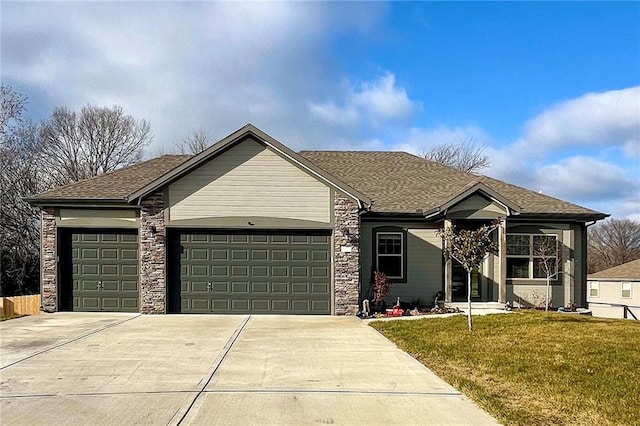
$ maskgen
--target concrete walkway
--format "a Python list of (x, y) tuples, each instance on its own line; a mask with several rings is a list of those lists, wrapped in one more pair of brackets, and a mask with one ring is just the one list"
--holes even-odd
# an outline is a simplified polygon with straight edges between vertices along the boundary
[(35, 316), (0, 323), (0, 421), (3, 425), (32, 424), (203, 424), (269, 424), (496, 424), (495, 420), (371, 328), (354, 318), (286, 316), (221, 316), (179, 315), (157, 316), (64, 313)]

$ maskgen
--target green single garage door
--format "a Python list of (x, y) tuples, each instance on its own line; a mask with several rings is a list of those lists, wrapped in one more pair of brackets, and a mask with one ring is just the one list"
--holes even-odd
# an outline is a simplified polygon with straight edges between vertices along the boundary
[(82, 230), (69, 230), (62, 238), (62, 256), (64, 262), (61, 301), (63, 310), (84, 311), (133, 312), (139, 311), (138, 254), (138, 237), (136, 231), (118, 230), (90, 231)]
[(330, 314), (331, 307), (330, 232), (306, 232), (302, 233), (284, 232), (275, 233), (259, 232), (250, 233), (232, 232), (177, 232), (171, 236), (170, 287), (170, 311), (186, 313), (215, 313)]

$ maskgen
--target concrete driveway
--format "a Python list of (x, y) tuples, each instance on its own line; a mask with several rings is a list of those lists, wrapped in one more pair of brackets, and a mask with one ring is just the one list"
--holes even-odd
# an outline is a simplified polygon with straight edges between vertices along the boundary
[(0, 421), (3, 425), (32, 424), (243, 424), (496, 424), (495, 420), (412, 358), (358, 319), (342, 317), (265, 316), (216, 316), (182, 315), (152, 316), (116, 314), (57, 313), (0, 322)]

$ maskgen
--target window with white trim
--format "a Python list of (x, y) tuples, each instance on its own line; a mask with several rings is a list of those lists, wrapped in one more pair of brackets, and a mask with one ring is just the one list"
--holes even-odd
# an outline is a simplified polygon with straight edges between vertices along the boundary
[(377, 249), (376, 264), (376, 270), (385, 273), (390, 279), (402, 279), (404, 276), (404, 245), (402, 232), (378, 232), (376, 235), (376, 245)]
[(592, 297), (599, 297), (599, 282), (597, 281), (590, 281), (589, 284), (589, 296)]
[(621, 291), (621, 297), (624, 298), (631, 298), (631, 282), (622, 282)]
[(558, 279), (555, 274), (557, 265), (557, 236), (545, 234), (507, 234), (506, 238), (507, 242), (506, 252), (507, 258), (507, 278), (512, 279), (547, 279), (547, 273), (540, 260), (545, 260), (550, 270), (550, 274), (554, 279)]

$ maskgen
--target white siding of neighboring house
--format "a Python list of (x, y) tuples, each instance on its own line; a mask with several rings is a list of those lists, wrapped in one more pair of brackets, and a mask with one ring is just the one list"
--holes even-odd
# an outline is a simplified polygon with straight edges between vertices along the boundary
[(251, 139), (247, 139), (168, 186), (169, 221), (192, 219), (227, 217), (262, 217), (303, 220), (330, 223), (333, 204), (330, 199), (330, 191), (329, 187), (258, 142)]
[[(592, 312), (594, 316), (610, 318), (623, 318), (623, 308), (609, 305), (607, 304), (634, 306), (637, 308), (630, 308), (636, 317), (640, 318), (640, 301), (640, 280), (620, 280), (598, 279), (590, 279), (587, 286), (587, 299), (589, 303), (589, 308)], [(631, 283), (631, 298), (622, 298), (622, 281)], [(591, 282), (599, 282), (599, 294), (597, 297), (591, 296), (589, 289)]]

